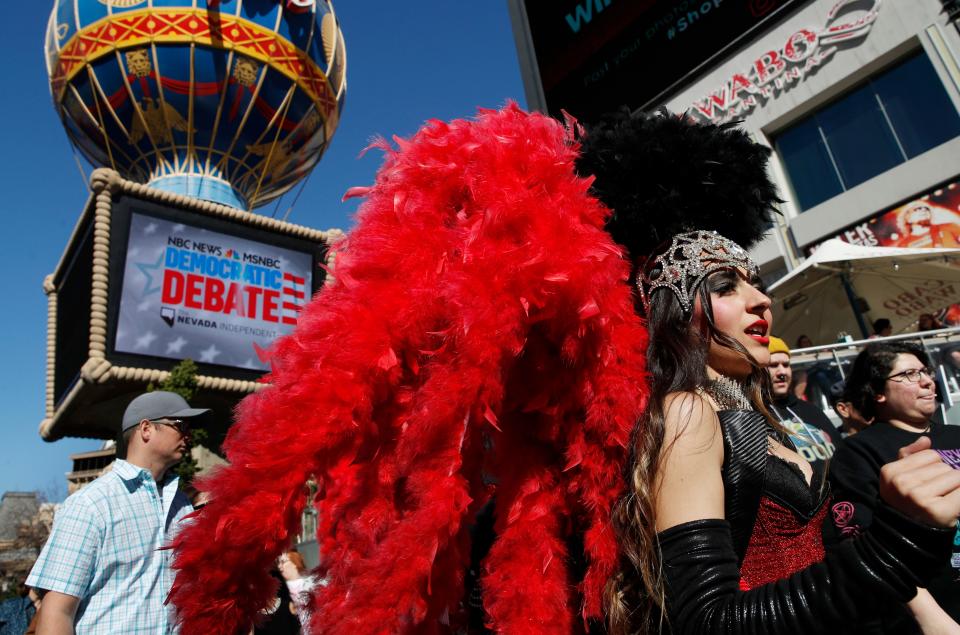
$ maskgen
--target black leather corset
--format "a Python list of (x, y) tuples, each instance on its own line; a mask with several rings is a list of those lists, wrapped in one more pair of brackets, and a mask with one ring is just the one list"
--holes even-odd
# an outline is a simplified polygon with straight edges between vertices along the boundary
[(725, 494), (725, 516), (731, 527), (734, 547), (739, 563), (743, 560), (756, 517), (764, 485), (768, 451), (768, 437), (775, 434), (775, 430), (761, 413), (755, 411), (733, 410), (723, 410), (718, 412), (724, 443), (724, 457), (722, 472)]

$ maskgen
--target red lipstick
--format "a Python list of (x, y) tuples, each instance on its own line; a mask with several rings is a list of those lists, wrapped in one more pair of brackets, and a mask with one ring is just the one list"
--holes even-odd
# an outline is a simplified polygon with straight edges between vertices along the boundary
[(767, 332), (769, 325), (767, 321), (760, 318), (743, 331), (760, 343), (765, 346), (769, 344), (769, 339), (767, 336)]

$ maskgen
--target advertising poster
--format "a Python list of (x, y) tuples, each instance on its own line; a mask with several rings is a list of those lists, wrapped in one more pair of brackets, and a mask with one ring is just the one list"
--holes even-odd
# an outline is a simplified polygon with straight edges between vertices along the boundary
[[(946, 185), (938, 187), (915, 199), (867, 219), (833, 237), (849, 243), (866, 246), (913, 248), (960, 248), (960, 179)], [(936, 313), (936, 317), (943, 325), (960, 325), (960, 305), (955, 304)], [(901, 308), (899, 304), (892, 303), (883, 307), (894, 312)], [(808, 249), (808, 256), (816, 250), (816, 245)]]
[(117, 352), (154, 356), (178, 360), (188, 358), (198, 362), (262, 371), (269, 369), (259, 353), (277, 338), (294, 330), (299, 312), (310, 297), (313, 258), (310, 254), (133, 212), (131, 218), (114, 347)]
[(916, 248), (934, 247), (953, 248), (960, 247), (960, 180), (929, 192), (918, 198), (868, 219), (836, 236), (846, 242), (866, 246), (882, 246)]

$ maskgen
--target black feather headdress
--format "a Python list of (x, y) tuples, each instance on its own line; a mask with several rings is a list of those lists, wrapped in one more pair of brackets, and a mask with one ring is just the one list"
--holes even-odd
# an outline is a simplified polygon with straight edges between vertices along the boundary
[(676, 234), (699, 229), (715, 231), (748, 249), (757, 243), (769, 229), (779, 199), (776, 188), (767, 175), (768, 148), (756, 143), (733, 123), (720, 125), (699, 123), (664, 111), (632, 113), (625, 108), (584, 126), (577, 169), (582, 176), (595, 176), (591, 191), (613, 212), (606, 228), (617, 242), (627, 248), (634, 259), (643, 258)]

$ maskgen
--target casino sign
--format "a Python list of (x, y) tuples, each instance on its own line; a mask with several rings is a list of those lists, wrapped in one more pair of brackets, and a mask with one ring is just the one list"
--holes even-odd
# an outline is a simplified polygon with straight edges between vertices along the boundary
[(701, 121), (720, 123), (743, 117), (773, 98), (795, 86), (810, 72), (828, 62), (838, 50), (837, 44), (866, 37), (878, 16), (881, 0), (874, 0), (869, 9), (853, 16), (845, 15), (844, 10), (861, 0), (839, 0), (828, 13), (826, 24), (821, 28), (802, 28), (790, 35), (781, 48), (764, 52), (744, 72), (735, 74), (720, 87), (688, 108), (687, 114)]

